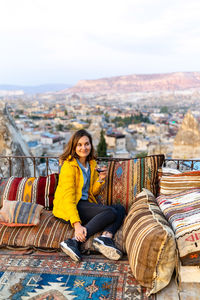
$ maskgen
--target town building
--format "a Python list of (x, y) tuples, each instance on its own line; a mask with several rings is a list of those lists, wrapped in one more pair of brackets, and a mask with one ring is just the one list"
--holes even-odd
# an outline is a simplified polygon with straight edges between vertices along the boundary
[(59, 142), (59, 143), (64, 140), (64, 138), (60, 136), (56, 135), (46, 132), (47, 133), (43, 133), (41, 137), (41, 143), (46, 145), (49, 144), (47, 145), (52, 145)]
[(118, 132), (113, 132), (105, 135), (105, 138), (107, 146), (108, 153), (109, 155), (114, 157), (129, 158), (130, 156), (129, 152), (126, 149), (126, 140), (125, 135)]

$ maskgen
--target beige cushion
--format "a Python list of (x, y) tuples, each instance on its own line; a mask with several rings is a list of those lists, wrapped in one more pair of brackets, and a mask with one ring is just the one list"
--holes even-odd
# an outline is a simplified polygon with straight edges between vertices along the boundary
[(177, 169), (170, 168), (166, 167), (162, 167), (158, 169), (158, 186), (157, 195), (160, 195), (160, 183), (163, 176), (168, 176), (176, 174), (180, 174), (182, 172)]
[(186, 172), (179, 174), (167, 176), (162, 176), (160, 183), (160, 194), (162, 195), (166, 195), (173, 194), (189, 190), (189, 189), (200, 188), (200, 171), (189, 171), (191, 172)]
[(153, 195), (150, 191), (145, 189), (136, 197), (136, 201), (132, 206), (125, 220), (123, 228), (123, 237), (129, 261), (133, 274), (138, 282), (143, 286), (147, 288), (147, 294), (149, 295), (157, 292), (166, 286), (170, 281), (175, 265), (175, 260), (176, 246), (173, 232), (158, 206)]

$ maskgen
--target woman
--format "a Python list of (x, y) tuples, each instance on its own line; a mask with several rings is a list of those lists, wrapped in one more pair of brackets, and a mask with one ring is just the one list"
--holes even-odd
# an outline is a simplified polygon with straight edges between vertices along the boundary
[(65, 152), (59, 157), (62, 165), (59, 177), (58, 185), (55, 194), (53, 212), (54, 216), (65, 222), (70, 222), (75, 231), (74, 232), (74, 238), (61, 242), (61, 249), (75, 261), (81, 261), (81, 254), (79, 248), (81, 243), (85, 242), (89, 237), (100, 231), (104, 231), (101, 236), (93, 240), (93, 244), (94, 248), (105, 256), (110, 259), (117, 260), (122, 257), (122, 252), (118, 249), (116, 247), (112, 238), (122, 223), (125, 215), (125, 208), (119, 204), (117, 205), (109, 206), (98, 204), (95, 198), (105, 181), (107, 174), (107, 167), (102, 168), (102, 171), (98, 175), (91, 135), (85, 130), (79, 130), (73, 135), (68, 143)]

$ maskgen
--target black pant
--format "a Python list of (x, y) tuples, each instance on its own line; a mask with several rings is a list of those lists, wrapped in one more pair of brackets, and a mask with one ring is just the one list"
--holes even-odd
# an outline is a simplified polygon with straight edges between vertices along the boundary
[(119, 228), (121, 226), (126, 213), (124, 208), (121, 204), (117, 204), (109, 206), (104, 205), (102, 204), (90, 203), (89, 201), (85, 200), (80, 200), (77, 206), (78, 212), (83, 225), (87, 228), (87, 239), (91, 236), (100, 231), (106, 231), (112, 233), (114, 237), (114, 235)]

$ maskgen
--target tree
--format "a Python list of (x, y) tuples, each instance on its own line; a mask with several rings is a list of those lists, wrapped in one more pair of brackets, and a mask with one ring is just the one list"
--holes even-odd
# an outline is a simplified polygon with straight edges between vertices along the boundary
[(20, 114), (24, 114), (24, 110), (18, 109), (17, 108), (16, 113)]
[(138, 115), (133, 115), (126, 117), (122, 118), (121, 116), (118, 116), (113, 119), (114, 124), (115, 122), (116, 127), (126, 127), (130, 124), (138, 124), (143, 122), (144, 123), (150, 123), (150, 121), (148, 117), (143, 115), (140, 111), (140, 114)]
[(169, 111), (168, 112), (168, 107), (166, 106), (162, 106), (160, 109), (160, 113), (168, 113)]
[(40, 163), (45, 163), (46, 162), (45, 155), (46, 157), (46, 152), (43, 152), (42, 157), (40, 159)]
[(105, 120), (108, 124), (110, 120), (109, 121), (110, 118), (108, 113), (106, 113), (108, 112), (104, 113)]
[(107, 147), (106, 142), (104, 136), (103, 130), (102, 129), (100, 135), (100, 139), (99, 143), (97, 147), (97, 151), (98, 157), (107, 157)]
[(56, 130), (59, 131), (63, 131), (64, 126), (62, 125), (64, 124), (57, 124), (56, 126)]
[(146, 152), (141, 152), (137, 154), (136, 153), (136, 158), (142, 158), (147, 156), (149, 154)]

